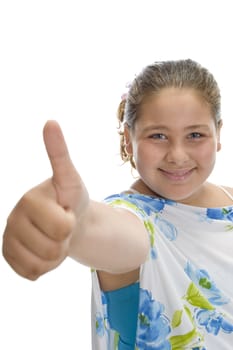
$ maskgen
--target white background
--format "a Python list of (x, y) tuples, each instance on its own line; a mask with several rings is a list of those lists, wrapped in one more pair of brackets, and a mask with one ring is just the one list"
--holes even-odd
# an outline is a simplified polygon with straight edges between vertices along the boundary
[[(214, 74), (219, 83), (222, 93), (222, 106), (224, 125), (222, 136), (223, 148), (219, 155), (216, 170), (212, 177), (216, 183), (232, 185), (231, 172), (232, 117), (233, 113), (232, 98), (233, 59), (232, 42), (233, 27), (231, 1), (195, 0), (148, 1), (128, 0), (107, 1), (87, 0), (83, 1), (59, 0), (0, 0), (0, 210), (0, 228), (3, 233), (7, 216), (16, 202), (25, 191), (50, 176), (51, 172), (42, 140), (42, 129), (46, 119), (55, 119), (59, 121), (64, 131), (73, 160), (87, 185), (93, 199), (101, 199), (107, 195), (127, 188), (132, 180), (129, 166), (121, 166), (118, 147), (117, 123), (115, 117), (121, 94), (125, 92), (125, 84), (146, 65), (156, 60), (167, 59), (190, 58), (197, 60)], [(0, 256), (0, 350), (91, 349), (90, 332), (90, 305), (91, 289), (89, 269), (68, 259), (57, 269), (34, 282), (27, 281), (14, 273)]]

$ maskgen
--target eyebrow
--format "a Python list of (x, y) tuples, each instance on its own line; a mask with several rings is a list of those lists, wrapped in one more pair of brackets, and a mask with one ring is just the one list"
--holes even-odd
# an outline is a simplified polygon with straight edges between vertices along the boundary
[[(159, 130), (161, 131), (165, 130), (164, 131), (170, 130), (169, 129), (167, 126), (163, 125), (149, 125), (144, 128), (143, 127), (143, 131)], [(209, 129), (208, 125), (204, 124), (194, 124), (196, 125), (191, 125), (184, 128), (186, 130), (203, 129)]]
[(185, 129), (189, 129), (187, 130), (192, 129), (209, 129), (209, 126), (205, 124), (199, 124), (195, 125), (192, 125), (185, 128)]

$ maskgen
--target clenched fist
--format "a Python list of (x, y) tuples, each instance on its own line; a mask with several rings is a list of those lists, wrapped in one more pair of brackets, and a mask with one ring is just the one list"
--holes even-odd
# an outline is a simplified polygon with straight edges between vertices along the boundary
[(77, 222), (84, 212), (88, 205), (89, 199), (87, 191), (79, 175), (71, 161), (65, 141), (61, 130), (58, 124), (54, 121), (48, 121), (44, 128), (44, 142), (53, 172), (52, 178), (47, 180), (41, 184), (27, 192), (19, 201), (9, 216), (7, 222), (3, 238), (3, 254), (6, 260), (16, 272), (22, 276), (32, 280), (36, 279), (43, 274), (57, 267), (68, 255), (72, 234)]

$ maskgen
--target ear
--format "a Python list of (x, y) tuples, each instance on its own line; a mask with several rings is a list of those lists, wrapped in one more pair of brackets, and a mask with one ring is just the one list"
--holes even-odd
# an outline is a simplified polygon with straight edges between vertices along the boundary
[(130, 130), (128, 125), (126, 123), (124, 126), (124, 139), (125, 149), (128, 155), (132, 155), (133, 154), (133, 150), (131, 138)]
[(217, 128), (217, 152), (221, 150), (221, 145), (220, 138), (221, 130), (223, 123), (221, 119), (218, 123)]

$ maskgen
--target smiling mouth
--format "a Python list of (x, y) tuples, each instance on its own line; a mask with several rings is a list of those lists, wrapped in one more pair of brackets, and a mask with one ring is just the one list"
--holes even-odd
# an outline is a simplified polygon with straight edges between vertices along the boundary
[(163, 169), (159, 169), (163, 174), (164, 175), (169, 179), (175, 181), (182, 181), (187, 179), (192, 173), (194, 169), (192, 168), (193, 169), (185, 170), (178, 170), (168, 171)]

